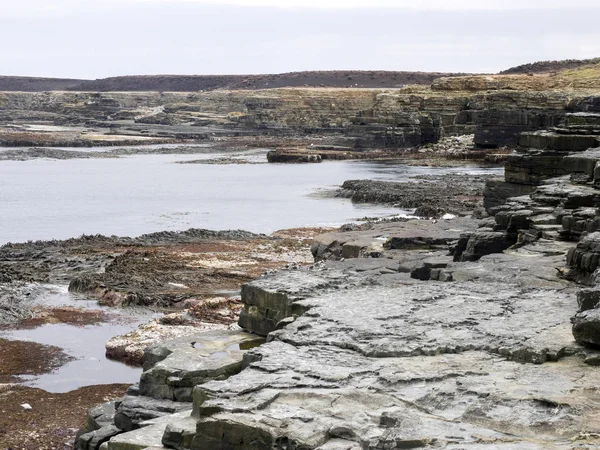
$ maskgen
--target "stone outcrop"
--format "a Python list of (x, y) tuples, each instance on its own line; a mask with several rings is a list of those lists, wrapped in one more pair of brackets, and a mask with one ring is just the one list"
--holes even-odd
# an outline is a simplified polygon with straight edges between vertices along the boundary
[[(600, 145), (599, 134), (594, 131), (593, 120), (598, 120), (599, 114), (586, 113), (582, 115), (568, 113), (562, 123), (551, 131), (541, 131), (522, 133), (519, 139), (519, 145), (523, 148), (518, 153), (508, 156), (506, 167), (506, 181), (512, 183), (538, 185), (542, 180), (570, 173), (581, 172), (593, 175), (595, 158), (588, 153), (596, 154), (592, 149)], [(580, 128), (579, 122), (584, 116), (591, 124), (589, 128), (585, 129)], [(592, 168), (588, 167), (591, 162)], [(580, 156), (577, 152), (582, 152)]]
[[(480, 439), (510, 448), (544, 448), (560, 439), (552, 430), (558, 428), (577, 435), (577, 399), (570, 394), (582, 369), (593, 385), (596, 373), (572, 355), (583, 351), (571, 340), (569, 318), (577, 308), (573, 301), (575, 287), (555, 276), (554, 266), (562, 264), (570, 244), (550, 241), (504, 254), (485, 256), (479, 261), (452, 263), (432, 250), (391, 251), (379, 257), (328, 261), (307, 269), (283, 272), (252, 282), (254, 297), (293, 291), (303, 285), (301, 294), (292, 302), (307, 311), (298, 318), (291, 314), (286, 326), (269, 334), (269, 342), (247, 354), (245, 371), (223, 382), (210, 382), (196, 388), (194, 393), (197, 427), (192, 449), (260, 449), (286, 445), (290, 448), (393, 448), (428, 446), (436, 448), (486, 448)], [(412, 253), (413, 261), (437, 261), (439, 271), (453, 274), (453, 282), (421, 281), (408, 272), (390, 270), (395, 265), (407, 267), (398, 257)], [(531, 441), (525, 430), (537, 430), (543, 441)], [(526, 387), (540, 375), (546, 380), (534, 390)], [(518, 424), (504, 412), (518, 408)], [(566, 382), (562, 392), (554, 382)], [(516, 275), (528, 269), (528, 278)], [(343, 286), (337, 283), (340, 278), (347, 280)], [(545, 362), (562, 360), (560, 365)], [(520, 364), (516, 360), (541, 365)], [(539, 262), (531, 267), (532, 258)]]
[[(412, 220), (343, 229), (317, 238), (312, 248), (316, 263), (264, 275), (242, 287), (243, 310), (238, 323), (243, 329), (267, 338), (264, 344), (243, 352), (240, 346), (204, 355), (188, 339), (149, 350), (143, 379), (116, 408), (113, 421), (120, 433), (101, 443), (102, 450), (163, 449), (215, 450), (334, 449), (442, 448), (472, 450), (505, 449), (590, 449), (600, 447), (597, 388), (600, 378), (600, 308), (596, 285), (600, 258), (600, 176), (595, 109), (600, 105), (593, 93), (569, 96), (558, 91), (563, 79), (514, 78), (497, 80), (466, 77), (461, 80), (440, 80), (430, 91), (366, 92), (342, 105), (354, 117), (332, 116), (334, 95), (327, 92), (313, 103), (308, 91), (262, 92), (245, 104), (255, 125), (357, 133), (357, 146), (367, 142), (400, 145), (437, 139), (440, 134), (475, 125), (475, 141), (484, 146), (520, 141), (526, 147), (509, 158), (504, 180), (488, 184), (487, 218), (460, 217), (447, 220)], [(89, 432), (105, 437), (114, 431), (110, 424)], [(374, 98), (377, 107), (363, 109)], [(304, 114), (313, 108), (324, 115)], [(253, 341), (247, 334), (239, 342)]]
[[(105, 447), (110, 450), (151, 447), (185, 449), (260, 449), (283, 448), (330, 449), (370, 449), (416, 447), (481, 449), (490, 448), (571, 448), (572, 439), (582, 443), (581, 448), (594, 448), (600, 427), (594, 419), (595, 410), (586, 408), (586, 392), (600, 381), (600, 374), (590, 363), (599, 355), (574, 343), (569, 318), (577, 312), (576, 286), (555, 274), (573, 243), (543, 238), (514, 249), (482, 256), (478, 261), (451, 262), (450, 245), (439, 242), (437, 248), (403, 246), (413, 221), (364, 231), (348, 231), (348, 239), (374, 243), (386, 239), (378, 258), (350, 257), (339, 261), (327, 259), (310, 267), (281, 271), (245, 285), (242, 297), (248, 309), (263, 311), (250, 322), (241, 317), (240, 323), (255, 332), (268, 333), (268, 343), (252, 349), (242, 357), (244, 370), (226, 380), (206, 382), (194, 388), (192, 413), (165, 416), (142, 433), (136, 430), (113, 437)], [(511, 221), (508, 206), (526, 202), (524, 197), (509, 201), (494, 222), (482, 221), (482, 234), (503, 235), (502, 229), (534, 225), (533, 219)], [(448, 232), (460, 237), (460, 222), (447, 221)], [(461, 219), (472, 234), (479, 224), (472, 219)], [(432, 233), (439, 222), (418, 221)], [(414, 241), (424, 232), (414, 230)], [(396, 236), (390, 236), (394, 226), (399, 227)]]
[(494, 178), (486, 180), (486, 181), (483, 193), (484, 198), (483, 205), (486, 210), (490, 210), (490, 209), (504, 204), (508, 198), (521, 196), (529, 194), (535, 190), (535, 186), (524, 184), (506, 182), (504, 178)]
[(339, 197), (349, 198), (356, 203), (386, 203), (405, 210), (414, 210), (414, 214), (421, 217), (438, 218), (442, 217), (446, 214), (459, 215), (470, 215), (473, 210), (480, 205), (484, 183), (492, 175), (474, 175), (462, 173), (453, 174), (418, 176), (404, 182), (390, 182), (374, 180), (349, 180), (345, 181), (335, 195)]
[[(316, 264), (269, 274), (245, 285), (241, 294), (244, 305), (240, 326), (267, 337), (267, 343), (248, 351), (243, 357), (241, 372), (224, 380), (211, 380), (194, 387), (192, 414), (161, 418), (165, 421), (150, 426), (144, 440), (136, 430), (111, 438), (105, 446), (110, 450), (151, 447), (202, 450), (295, 448), (312, 449), (454, 448), (467, 449), (591, 449), (600, 445), (596, 407), (589, 404), (600, 378), (600, 353), (595, 346), (600, 345), (600, 297), (595, 286), (600, 242), (595, 164), (554, 179), (544, 174), (534, 187), (525, 180), (523, 189), (501, 185), (502, 189), (522, 194), (488, 205), (489, 219), (416, 220), (375, 225), (363, 230), (351, 227), (316, 238), (313, 248)], [(572, 280), (578, 280), (593, 285), (582, 290)], [(582, 154), (564, 151), (563, 159)]]
[(194, 386), (210, 380), (221, 380), (241, 371), (244, 354), (250, 349), (264, 342), (263, 338), (237, 330), (204, 332), (165, 342), (147, 349), (144, 360), (144, 369), (139, 383), (129, 388), (125, 397), (116, 402), (109, 402), (89, 410), (86, 423), (79, 433), (75, 445), (76, 450), (97, 450), (101, 448), (135, 449), (148, 447), (161, 440), (165, 427), (169, 424), (172, 434), (175, 418), (180, 419), (184, 424), (189, 417), (192, 409), (192, 391)]
[[(47, 132), (26, 128), (21, 130), (7, 129), (0, 133), (0, 142), (13, 145), (113, 145), (141, 139), (194, 140), (244, 135), (315, 136), (334, 136), (358, 150), (378, 147), (399, 149), (433, 143), (445, 136), (473, 135), (476, 146), (492, 148), (517, 145), (520, 132), (538, 130), (559, 125), (567, 113), (591, 113), (599, 111), (598, 96), (590, 79), (582, 81), (576, 68), (573, 73), (558, 76), (534, 77), (511, 75), (438, 78), (430, 86), (408, 86), (389, 89), (309, 88), (305, 87), (243, 90), (216, 90), (193, 92), (0, 92), (0, 118), (15, 125), (41, 121), (58, 125), (68, 125), (75, 135), (67, 139), (52, 140)], [(83, 133), (73, 125), (93, 127), (103, 132)], [(584, 128), (589, 125), (584, 115), (574, 119)]]
[(315, 261), (328, 260), (338, 260), (342, 258), (374, 257), (379, 258), (385, 250), (408, 250), (419, 249), (434, 250), (447, 249), (449, 245), (458, 240), (462, 233), (475, 230), (478, 226), (472, 219), (464, 218), (456, 218), (452, 220), (443, 220), (435, 221), (414, 219), (398, 222), (376, 224), (365, 230), (327, 233), (314, 238), (311, 250)]
[(213, 379), (224, 379), (241, 371), (242, 358), (245, 351), (259, 345), (265, 341), (259, 337), (237, 331), (204, 333), (199, 335), (169, 341), (159, 346), (151, 347), (145, 352), (144, 361), (144, 371), (140, 378), (139, 389), (140, 394), (160, 399), (165, 399), (183, 402), (192, 400), (192, 391), (194, 386)]

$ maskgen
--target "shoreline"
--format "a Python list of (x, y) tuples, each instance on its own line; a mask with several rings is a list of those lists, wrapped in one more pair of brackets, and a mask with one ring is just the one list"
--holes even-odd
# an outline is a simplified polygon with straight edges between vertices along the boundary
[[(313, 236), (330, 230), (309, 228), (281, 230), (269, 236), (240, 232), (215, 232), (196, 230), (180, 233), (175, 232), (153, 233), (136, 238), (119, 238), (99, 236), (89, 236), (61, 241), (41, 241), (6, 245), (0, 248), (0, 252), (5, 279), (27, 279), (28, 281), (70, 283), (71, 290), (113, 305), (132, 302), (131, 289), (134, 285), (116, 288), (122, 282), (120, 277), (114, 279), (118, 284), (111, 288), (110, 280), (104, 276), (92, 275), (102, 267), (110, 274), (113, 270), (106, 268), (115, 266), (116, 273), (126, 274), (122, 270), (134, 270), (135, 277), (141, 276), (154, 278), (171, 264), (165, 256), (174, 255), (178, 261), (176, 266), (190, 257), (190, 252), (199, 252), (192, 260), (208, 262), (219, 274), (228, 264), (236, 274), (234, 278), (226, 277), (227, 283), (235, 282), (238, 292), (241, 285), (275, 269), (311, 264), (310, 243)], [(154, 342), (163, 341), (190, 333), (195, 334), (203, 330), (201, 324), (206, 313), (202, 306), (203, 302), (217, 302), (213, 317), (218, 319), (234, 305), (236, 313), (241, 307), (240, 302), (231, 304), (225, 299), (214, 299), (214, 294), (200, 294), (200, 302), (186, 304), (187, 310), (180, 309), (157, 320), (141, 333), (135, 332), (129, 335), (115, 339), (112, 353), (121, 359), (141, 363), (144, 348)], [(154, 293), (152, 297), (138, 294), (134, 303), (146, 303), (151, 298), (161, 306), (168, 299), (175, 299), (182, 303), (187, 301), (181, 295), (179, 286), (188, 283), (166, 274), (165, 281), (174, 285), (162, 294)], [(72, 316), (74, 321), (87, 316), (90, 320), (104, 320), (96, 312), (63, 310), (59, 307), (37, 313), (44, 317), (33, 319), (33, 323), (42, 323)], [(136, 262), (140, 256), (161, 263), (149, 272), (137, 272), (140, 268)], [(239, 264), (246, 265), (250, 254), (256, 255), (257, 267), (247, 266), (251, 271), (240, 279)], [(26, 402), (28, 389), (19, 388), (14, 395)], [(6, 264), (11, 253), (17, 257), (18, 265)], [(224, 259), (221, 264), (213, 257), (223, 250)], [(28, 254), (36, 257), (32, 261), (33, 265), (23, 264)], [(230, 324), (237, 322), (237, 313), (228, 319)], [(169, 332), (168, 328), (184, 330), (183, 334)], [(251, 249), (244, 243), (248, 241), (256, 241)], [(92, 274), (82, 276), (79, 267)], [(219, 291), (224, 288), (223, 281), (218, 281)], [(226, 289), (233, 291), (237, 290), (232, 285)], [(82, 281), (73, 283), (73, 276)], [(203, 240), (209, 246), (203, 249)], [(59, 264), (53, 268), (53, 259)], [(226, 325), (217, 329), (226, 330)], [(121, 291), (130, 293), (122, 296)], [(71, 258), (72, 263), (64, 265)]]
[[(31, 146), (46, 144), (56, 147), (0, 151), (0, 158), (65, 160), (98, 157), (97, 161), (144, 152), (170, 155), (187, 148), (187, 158), (220, 150), (222, 155), (187, 161), (196, 164), (234, 165), (259, 159), (242, 155), (248, 148), (267, 148), (270, 162), (308, 163), (307, 172), (318, 170), (321, 160), (397, 158), (427, 165), (505, 164), (505, 178), (448, 176), (385, 184), (370, 180), (348, 180), (337, 195), (359, 201), (409, 207), (428, 219), (412, 220), (401, 218), (346, 225), (334, 230), (284, 230), (276, 238), (241, 232), (159, 232), (137, 238), (91, 237), (0, 246), (1, 301), (28, 297), (21, 311), (7, 304), (15, 319), (26, 319), (36, 296), (44, 296), (44, 283), (58, 283), (109, 308), (149, 308), (166, 314), (110, 341), (109, 348), (118, 358), (143, 365), (138, 382), (128, 387), (96, 385), (59, 395), (11, 384), (0, 385), (0, 394), (12, 407), (0, 423), (0, 439), (27, 450), (45, 445), (70, 447), (75, 434), (77, 450), (141, 450), (147, 448), (230, 450), (285, 448), (347, 450), (416, 447), (469, 449), (585, 449), (600, 446), (598, 412), (600, 321), (597, 282), (599, 237), (598, 202), (598, 125), (597, 72), (577, 69), (544, 76), (469, 76), (437, 79), (429, 86), (408, 86), (397, 89), (272, 89), (183, 93), (86, 93), (80, 92), (0, 93), (3, 120), (13, 123), (0, 126), (0, 143)], [(104, 315), (57, 307), (35, 311), (31, 326), (71, 320), (71, 325), (103, 327)], [(78, 409), (64, 421), (35, 415), (36, 430), (26, 414), (43, 410), (46, 399), (74, 399)], [(72, 146), (112, 146), (107, 152), (90, 153)], [(113, 148), (145, 141), (153, 148)], [(93, 400), (104, 404), (82, 412)]]
[[(240, 232), (212, 232), (156, 233), (136, 238), (86, 237), (64, 241), (44, 241), (8, 245), (22, 257), (24, 248), (32, 247), (33, 254), (39, 254), (47, 246), (70, 249), (80, 259), (86, 247), (92, 259), (79, 263), (93, 274), (115, 256), (115, 252), (129, 255), (136, 246), (145, 254), (152, 249), (169, 249), (178, 254), (183, 250), (186, 255), (177, 257), (183, 262), (195, 251), (195, 270), (202, 270), (198, 265), (202, 261), (213, 267), (216, 274), (227, 275), (216, 286), (216, 291), (186, 295), (185, 305), (156, 309), (162, 312), (160, 318), (141, 322), (140, 328), (135, 327), (125, 336), (114, 336), (113, 345), (107, 349), (107, 356), (140, 366), (144, 348), (158, 342), (211, 329), (225, 329), (236, 322), (240, 306), (236, 297), (217, 297), (222, 290), (239, 291), (242, 282), (255, 278), (262, 273), (291, 264), (306, 263), (310, 253), (310, 237), (326, 229), (303, 228), (278, 231), (271, 236)], [(4, 436), (0, 430), (0, 442), (15, 449), (43, 448), (35, 445), (65, 445), (65, 438), (71, 445), (87, 409), (98, 403), (98, 394), (104, 402), (122, 396), (127, 385), (112, 388), (106, 385), (89, 385), (64, 393), (54, 393), (23, 385), (17, 378), (7, 378), (1, 386), (0, 398), (12, 409), (6, 409), (0, 425), (1, 430), (11, 430), (11, 436)], [(132, 314), (122, 307), (116, 308), (115, 297), (119, 297), (118, 290), (104, 291), (99, 294), (96, 288), (87, 288), (86, 296), (112, 306), (99, 309), (92, 306), (76, 307), (77, 300), (71, 302), (73, 306), (38, 306), (32, 301), (31, 317), (0, 328), (0, 335), (17, 330), (35, 329), (46, 324), (63, 324), (79, 327), (90, 327), (89, 334), (106, 323), (131, 319), (138, 323), (134, 307)], [(39, 348), (35, 369), (40, 376), (59, 368), (74, 359), (66, 354), (56, 347), (49, 347), (32, 342), (9, 341), (20, 351), (10, 352), (1, 359), (16, 373), (5, 374), (28, 373), (27, 363), (13, 366), (10, 359), (32, 347)], [(71, 423), (57, 435), (39, 433), (32, 437), (27, 422), (21, 422), (28, 411), (11, 406), (27, 403), (31, 405), (40, 427), (52, 430), (54, 424), (65, 423), (46, 411), (45, 399), (76, 398), (79, 409), (71, 414)], [(79, 276), (78, 266), (71, 266), (65, 271), (60, 269), (64, 256), (56, 256), (57, 267), (46, 275), (39, 273), (37, 279), (65, 283), (70, 276)], [(181, 290), (179, 280), (167, 274), (172, 289)], [(106, 392), (119, 393), (114, 397), (108, 399)], [(6, 255), (2, 255), (2, 267), (6, 267)], [(18, 278), (22, 277), (13, 269), (10, 273)], [(21, 275), (33, 275), (26, 268)], [(8, 279), (3, 278), (4, 285), (10, 286)], [(149, 273), (144, 276), (149, 280), (154, 276)], [(240, 270), (249, 271), (244, 276)], [(45, 290), (38, 293), (42, 298)], [(31, 315), (24, 312), (23, 317)]]

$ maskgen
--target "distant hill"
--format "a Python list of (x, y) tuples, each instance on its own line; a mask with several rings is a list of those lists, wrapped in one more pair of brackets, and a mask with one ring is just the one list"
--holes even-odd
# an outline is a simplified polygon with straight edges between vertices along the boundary
[(16, 77), (0, 77), (0, 91), (30, 91), (63, 90), (103, 92), (112, 91), (161, 91), (180, 92), (225, 89), (235, 90), (244, 89), (258, 89), (288, 87), (329, 87), (352, 88), (392, 88), (410, 84), (430, 85), (435, 78), (464, 75), (460, 73), (386, 71), (306, 71), (280, 74), (250, 75), (175, 75), (123, 76), (92, 80), (74, 80)]
[(600, 63), (600, 58), (595, 58), (591, 59), (586, 59), (582, 60), (572, 59), (553, 61), (542, 61), (516, 66), (500, 72), (498, 74), (516, 74), (539, 73), (548, 73), (571, 69), (576, 69), (583, 66)]
[(0, 91), (17, 91), (34, 92), (56, 90), (66, 90), (81, 84), (86, 80), (74, 79), (50, 78), (11, 76), (0, 76)]
[[(249, 75), (140, 75), (112, 77), (93, 80), (0, 76), (0, 91), (25, 91), (34, 92), (38, 91), (61, 90), (102, 92), (115, 91), (147, 91), (188, 92), (222, 89), (235, 90), (246, 89), (250, 90), (289, 87), (373, 88), (395, 88), (410, 84), (429, 85), (437, 78), (470, 75), (475, 74), (457, 73), (396, 71), (368, 71), (339, 70), (335, 71), (308, 71), (277, 74)], [(593, 64), (600, 63), (600, 58), (583, 60), (541, 61), (510, 68), (498, 73), (505, 74), (550, 73), (581, 68)]]
[(72, 90), (97, 91), (193, 91), (223, 89), (237, 90), (242, 89), (259, 89), (289, 87), (300, 87), (383, 88), (400, 87), (407, 84), (421, 84), (428, 85), (436, 78), (443, 76), (454, 76), (462, 74), (448, 73), (373, 71), (307, 71), (278, 74), (252, 75), (169, 75), (147, 76), (129, 76), (115, 77), (83, 82)]

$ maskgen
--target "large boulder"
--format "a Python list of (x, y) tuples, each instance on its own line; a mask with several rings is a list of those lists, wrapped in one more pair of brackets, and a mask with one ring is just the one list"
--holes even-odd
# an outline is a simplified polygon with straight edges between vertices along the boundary
[(535, 188), (535, 186), (524, 184), (513, 183), (507, 182), (500, 178), (494, 178), (486, 181), (485, 187), (483, 193), (484, 198), (483, 203), (485, 209), (489, 212), (490, 209), (504, 204), (508, 198), (521, 196), (530, 194)]
[(600, 309), (591, 309), (577, 314), (573, 319), (573, 327), (572, 329), (574, 338), (578, 342), (585, 345), (600, 346)]
[(479, 231), (474, 233), (462, 235), (458, 243), (454, 253), (454, 261), (477, 261), (483, 256), (495, 253), (501, 253), (512, 245), (516, 243), (516, 236), (503, 232)]

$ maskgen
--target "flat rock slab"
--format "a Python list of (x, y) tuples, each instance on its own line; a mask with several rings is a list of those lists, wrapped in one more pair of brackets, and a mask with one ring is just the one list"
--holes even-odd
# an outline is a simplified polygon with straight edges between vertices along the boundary
[(600, 416), (597, 411), (599, 370), (582, 362), (589, 352), (574, 341), (569, 320), (577, 311), (576, 286), (557, 276), (556, 267), (563, 267), (570, 243), (542, 240), (522, 248), (486, 256), (475, 262), (448, 262), (441, 253), (404, 252), (404, 257), (415, 262), (441, 261), (454, 276), (454, 282), (421, 281), (411, 278), (408, 273), (385, 274), (385, 267), (399, 260), (369, 261), (360, 272), (358, 260), (329, 261), (308, 269), (281, 272), (252, 282), (257, 300), (262, 289), (271, 300), (282, 294), (303, 314), (290, 319), (285, 327), (269, 333), (268, 342), (246, 354), (247, 369), (225, 381), (211, 381), (194, 389), (194, 414), (199, 420), (192, 450), (217, 450), (268, 449), (286, 445), (290, 448), (324, 449), (445, 448), (477, 450), (556, 449), (593, 448), (600, 444)]
[(264, 342), (263, 338), (243, 331), (233, 330), (225, 330), (200, 333), (169, 341), (148, 349), (145, 353), (144, 371), (140, 377), (140, 394), (156, 398), (180, 401), (191, 401), (193, 387), (202, 382), (214, 379), (224, 379), (242, 370), (242, 361), (244, 353), (248, 350)]
[(110, 439), (106, 446), (107, 450), (142, 450), (150, 447), (163, 448), (162, 441), (163, 435), (168, 424), (188, 420), (190, 417), (191, 409), (177, 413), (146, 421), (140, 423), (140, 428), (135, 430), (120, 434)]
[(210, 382), (198, 388), (198, 397), (208, 398), (197, 408), (200, 419), (193, 449), (242, 449), (237, 439), (254, 435), (262, 444), (251, 448), (268, 448), (276, 442), (289, 442), (315, 449), (334, 439), (345, 439), (359, 443), (362, 449), (399, 448), (447, 448), (492, 449), (498, 448), (557, 449), (585, 448), (572, 446), (572, 438), (580, 439), (583, 446), (589, 439), (591, 447), (600, 443), (593, 433), (600, 431), (600, 423), (596, 412), (588, 406), (600, 399), (595, 387), (600, 380), (600, 371), (585, 365), (576, 357), (566, 358), (557, 363), (538, 365), (517, 363), (480, 351), (407, 358), (375, 358), (363, 356), (349, 349), (334, 349), (326, 345), (299, 347), (275, 341), (254, 350), (258, 360), (245, 371), (225, 382)]
[(316, 237), (311, 248), (315, 260), (349, 258), (381, 253), (385, 248), (398, 249), (431, 248), (446, 246), (450, 242), (459, 238), (462, 233), (477, 230), (477, 221), (470, 218), (458, 217), (451, 220), (440, 220), (417, 219), (399, 222), (375, 224), (370, 230), (327, 233)]

